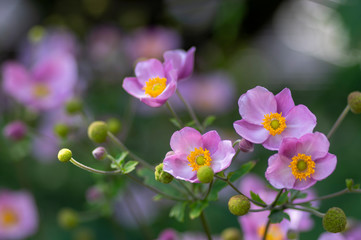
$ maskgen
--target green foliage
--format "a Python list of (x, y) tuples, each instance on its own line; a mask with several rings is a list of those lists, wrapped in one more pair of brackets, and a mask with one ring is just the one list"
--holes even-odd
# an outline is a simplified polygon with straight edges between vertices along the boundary
[(250, 191), (251, 198), (256, 201), (263, 204), (267, 205), (260, 197), (260, 196), (252, 191)]
[(169, 217), (174, 217), (177, 221), (182, 222), (184, 221), (185, 212), (188, 202), (179, 202), (171, 208), (169, 215)]
[(288, 214), (280, 210), (272, 210), (268, 218), (270, 219), (271, 223), (279, 223), (284, 219), (288, 219), (286, 220), (290, 221), (290, 218)]
[(190, 210), (189, 215), (190, 219), (194, 219), (200, 216), (200, 215), (205, 208), (208, 207), (209, 204), (208, 201), (199, 200), (195, 202), (194, 202), (189, 205)]
[(213, 124), (213, 123), (216, 119), (216, 117), (212, 115), (210, 116), (209, 116), (203, 121), (202, 126), (205, 128)]

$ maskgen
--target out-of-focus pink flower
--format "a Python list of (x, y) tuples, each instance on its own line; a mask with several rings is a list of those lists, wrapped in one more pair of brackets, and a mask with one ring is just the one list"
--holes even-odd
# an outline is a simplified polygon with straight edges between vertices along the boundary
[(234, 127), (238, 134), (249, 141), (258, 144), (263, 144), (264, 147), (270, 150), (278, 150), (282, 140), (287, 137), (294, 137), (298, 138), (307, 133), (311, 133), (316, 125), (316, 118), (312, 112), (304, 105), (295, 105), (292, 98), (290, 90), (287, 87), (275, 96), (265, 88), (257, 86), (241, 96), (238, 101), (240, 116), (241, 114), (242, 119), (235, 122)]
[(23, 239), (28, 237), (32, 235), (37, 231), (38, 225), (38, 216), (36, 206), (32, 196), (28, 192), (20, 191), (15, 192), (6, 190), (0, 190), (0, 239)]
[(123, 88), (131, 95), (139, 99), (146, 104), (152, 107), (160, 107), (173, 95), (176, 90), (177, 84), (177, 75), (176, 71), (172, 68), (171, 64), (163, 65), (159, 60), (155, 59), (151, 59), (144, 61), (140, 62), (136, 65), (135, 72), (136, 77), (128, 77), (124, 79), (123, 84)]
[(195, 47), (191, 47), (187, 52), (181, 49), (175, 50), (166, 51), (163, 56), (164, 56), (164, 60), (165, 64), (171, 63), (173, 67), (177, 72), (178, 80), (181, 80), (187, 78), (193, 73), (194, 63), (194, 59)]
[(347, 221), (347, 225), (346, 230), (341, 233), (332, 233), (326, 232), (320, 235), (318, 239), (319, 240), (359, 240), (361, 236), (361, 223), (353, 219), (348, 219)]
[[(206, 233), (194, 232), (189, 232), (179, 233), (172, 229), (166, 229), (162, 231), (158, 237), (157, 240), (206, 240), (209, 238), (204, 234)], [(222, 239), (218, 236), (212, 236), (212, 239), (216, 240), (220, 240)]]
[(86, 198), (88, 202), (93, 203), (91, 202), (96, 202), (103, 199), (104, 197), (104, 195), (102, 191), (99, 187), (95, 186), (91, 186), (86, 192)]
[(302, 190), (306, 189), (314, 185), (318, 181), (322, 180), (329, 176), (334, 170), (337, 163), (337, 159), (335, 155), (328, 153), (329, 147), (329, 142), (326, 136), (321, 133), (317, 132), (307, 134), (298, 139), (296, 138), (286, 138), (283, 140), (278, 153), (271, 156), (268, 161), (268, 167), (266, 171), (266, 177), (273, 187), (280, 189), (282, 188)]
[(199, 182), (197, 178), (197, 172), (200, 167), (206, 165), (211, 167), (215, 173), (219, 172), (229, 167), (233, 157), (235, 155), (235, 151), (230, 140), (222, 140), (216, 131), (210, 131), (202, 135), (196, 130), (190, 127), (186, 127), (176, 132), (171, 136), (170, 145), (173, 151), (168, 152), (163, 162), (164, 165), (163, 170), (169, 173), (176, 178), (179, 179), (191, 182)]
[(21, 140), (26, 135), (27, 131), (27, 127), (24, 122), (20, 121), (15, 121), (6, 125), (3, 131), (5, 137), (6, 137), (12, 140), (17, 141)]
[[(317, 239), (320, 240), (348, 240), (348, 239), (344, 237), (341, 233), (332, 233), (326, 232), (322, 234), (321, 234), (319, 238)], [(357, 239), (356, 237), (355, 240)]]
[(158, 237), (157, 240), (177, 240), (179, 239), (178, 235), (176, 231), (172, 229), (166, 229), (162, 231)]
[(160, 27), (154, 27), (152, 28), (143, 28), (136, 30), (126, 42), (126, 50), (128, 51), (128, 55), (133, 59), (133, 61), (139, 58), (155, 58), (160, 59), (165, 51), (179, 48), (181, 40), (179, 34), (174, 30), (166, 28)]
[(21, 103), (35, 110), (47, 110), (55, 108), (59, 106), (72, 96), (75, 83), (77, 79), (77, 69), (75, 60), (70, 54), (54, 54), (42, 59), (31, 69), (27, 70), (23, 65), (17, 62), (7, 62), (3, 68), (3, 87), (5, 92), (13, 97)]

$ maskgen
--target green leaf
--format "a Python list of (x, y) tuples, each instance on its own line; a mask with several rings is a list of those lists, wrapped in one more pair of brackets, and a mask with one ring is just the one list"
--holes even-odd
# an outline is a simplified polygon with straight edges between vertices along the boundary
[(195, 121), (191, 120), (193, 121), (191, 121), (187, 123), (186, 122), (186, 126), (192, 127), (196, 127)]
[(250, 191), (251, 198), (256, 201), (261, 203), (267, 205), (260, 197), (260, 196), (252, 191)]
[(271, 223), (279, 223), (284, 219), (288, 219), (286, 220), (290, 221), (290, 218), (288, 214), (282, 211), (278, 210), (272, 210), (268, 218), (270, 219)]
[(190, 204), (190, 210), (189, 215), (190, 219), (194, 219), (198, 217), (202, 212), (209, 204), (207, 201), (197, 201)]
[(218, 192), (220, 191), (227, 186), (227, 183), (218, 179), (216, 179), (213, 184), (213, 186), (210, 193), (209, 194), (207, 199), (210, 201), (216, 201), (218, 198)]
[(159, 194), (158, 194), (153, 197), (153, 201), (158, 201), (164, 198), (163, 197), (163, 196)]
[(178, 119), (172, 118), (170, 118), (170, 122), (176, 127), (180, 129), (182, 128), (181, 125), (177, 120)]
[(285, 191), (285, 192), (281, 194), (281, 195), (276, 203), (276, 205), (281, 205), (287, 202), (288, 200), (288, 191)]
[(171, 208), (169, 215), (169, 217), (173, 217), (180, 222), (182, 222), (184, 221), (184, 217), (187, 204), (187, 202), (179, 202)]
[(215, 121), (216, 117), (212, 115), (210, 116), (208, 116), (203, 122), (203, 124), (202, 124), (204, 128), (208, 127), (209, 126)]
[(126, 174), (127, 174), (133, 171), (133, 169), (134, 171), (139, 162), (135, 161), (128, 161), (124, 166), (122, 169), (123, 173)]
[(255, 165), (255, 163), (254, 161), (250, 161), (250, 162), (244, 164), (237, 170), (228, 174), (227, 178), (232, 182), (236, 181), (236, 180), (246, 174), (250, 171), (252, 170)]
[(128, 152), (122, 152), (115, 160), (115, 162), (112, 162), (111, 167), (115, 169), (121, 169), (125, 161), (125, 159), (128, 155)]
[(360, 189), (360, 184), (355, 184), (354, 186), (353, 184), (352, 190), (356, 190)]
[(352, 179), (347, 179), (345, 180), (346, 184), (346, 187), (350, 190), (352, 190), (354, 184), (354, 180)]

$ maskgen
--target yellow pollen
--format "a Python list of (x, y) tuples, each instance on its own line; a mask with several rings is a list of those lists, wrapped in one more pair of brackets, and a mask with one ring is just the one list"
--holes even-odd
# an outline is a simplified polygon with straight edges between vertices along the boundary
[(7, 209), (7, 208), (3, 210), (0, 210), (0, 216), (1, 224), (6, 227), (10, 227), (18, 223), (18, 216), (16, 214), (12, 209)]
[(192, 171), (198, 171), (199, 168), (203, 166), (210, 166), (211, 164), (212, 159), (211, 159), (209, 151), (207, 149), (203, 149), (202, 147), (198, 148), (194, 148), (196, 149), (190, 153), (187, 157), (187, 159), (189, 162), (188, 166), (192, 167)]
[(311, 156), (308, 156), (304, 154), (300, 154), (300, 152), (298, 155), (293, 157), (291, 162), (289, 166), (292, 170), (292, 173), (296, 179), (298, 179), (302, 181), (304, 179), (305, 181), (307, 177), (311, 177), (313, 173), (314, 175), (315, 169), (314, 171), (315, 166), (315, 162), (312, 160)]
[(158, 96), (163, 92), (166, 87), (166, 83), (167, 79), (165, 78), (161, 78), (157, 76), (157, 77), (149, 79), (146, 83), (146, 84), (143, 88), (144, 91), (145, 89), (145, 94), (147, 94), (153, 98), (154, 98)]
[[(273, 224), (269, 227), (266, 238), (268, 240), (285, 240), (284, 235), (281, 229), (278, 224)], [(258, 236), (262, 239), (265, 231), (265, 227), (264, 225), (260, 227), (259, 227), (257, 231)]]
[(49, 95), (50, 91), (48, 87), (46, 85), (42, 84), (36, 84), (33, 88), (33, 93), (36, 97), (40, 98), (47, 97), (45, 96)]
[(272, 113), (264, 115), (264, 118), (262, 123), (265, 129), (267, 129), (272, 136), (274, 136), (278, 134), (281, 134), (287, 127), (286, 122), (284, 117), (282, 117), (282, 112), (280, 113)]

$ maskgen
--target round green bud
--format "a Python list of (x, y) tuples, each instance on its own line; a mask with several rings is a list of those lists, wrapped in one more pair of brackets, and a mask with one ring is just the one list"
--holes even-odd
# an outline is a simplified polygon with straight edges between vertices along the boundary
[(91, 123), (88, 128), (88, 137), (93, 141), (97, 143), (101, 143), (106, 141), (108, 128), (106, 123), (102, 121), (96, 121), (92, 123)]
[(242, 235), (239, 229), (235, 228), (228, 228), (223, 231), (222, 231), (221, 235), (221, 239), (224, 240), (240, 240), (242, 239)]
[(232, 197), (231, 197), (229, 201), (228, 202), (228, 207), (230, 212), (234, 215), (240, 216), (244, 215), (249, 212), (250, 207), (250, 203), (246, 196), (240, 195), (236, 195)]
[(290, 229), (292, 230), (288, 230), (287, 234), (287, 238), (291, 240), (292, 239), (298, 239), (299, 238), (298, 234), (299, 235), (297, 231)]
[(107, 122), (108, 129), (111, 133), (115, 134), (119, 133), (122, 127), (122, 125), (120, 121), (118, 119), (114, 118), (110, 118)]
[(350, 108), (353, 113), (357, 114), (361, 113), (361, 92), (357, 91), (353, 92), (348, 95), (348, 104)]
[(155, 180), (156, 180), (162, 183), (166, 184), (170, 183), (173, 179), (174, 177), (170, 174), (164, 171), (163, 170), (163, 162), (155, 167)]
[(77, 99), (73, 99), (69, 101), (66, 104), (65, 108), (66, 112), (70, 115), (73, 115), (82, 111), (83, 109), (83, 104), (81, 100)]
[(61, 138), (65, 138), (67, 137), (69, 132), (69, 128), (68, 125), (61, 123), (59, 123), (55, 125), (53, 131), (54, 129), (54, 133)]
[(347, 222), (346, 216), (342, 209), (341, 209), (337, 207), (333, 207), (328, 210), (323, 218), (322, 222), (323, 224), (324, 229), (329, 232), (336, 233), (344, 231), (346, 226)]
[(72, 158), (72, 154), (71, 150), (67, 149), (68, 148), (65, 148), (61, 149), (58, 153), (58, 160), (62, 162), (67, 162)]
[(63, 208), (65, 209), (61, 209), (58, 214), (58, 224), (65, 229), (72, 229), (77, 226), (79, 222), (79, 218), (77, 212), (72, 209), (68, 208)]
[(209, 183), (213, 180), (214, 174), (214, 173), (213, 169), (209, 166), (203, 166), (199, 168), (197, 172), (197, 177), (200, 182), (205, 183)]

